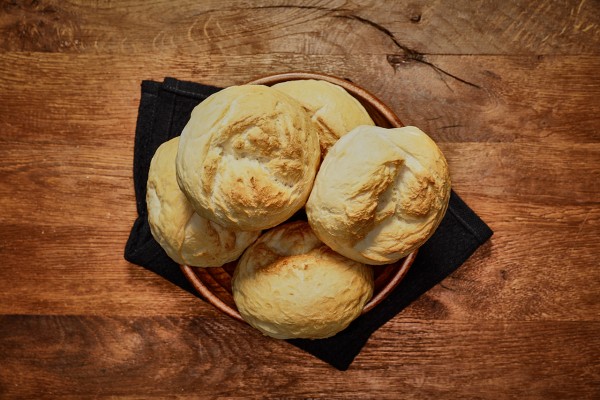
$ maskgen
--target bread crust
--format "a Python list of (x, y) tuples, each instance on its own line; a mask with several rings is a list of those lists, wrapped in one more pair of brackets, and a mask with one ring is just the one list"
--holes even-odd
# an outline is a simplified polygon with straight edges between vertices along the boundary
[(298, 338), (322, 338), (329, 337), (346, 328), (350, 322), (360, 315), (364, 306), (371, 297), (374, 289), (373, 272), (370, 267), (346, 258), (327, 247), (315, 236), (307, 222), (297, 221), (278, 226), (264, 234), (244, 253), (237, 266), (232, 281), (234, 300), (239, 311), (245, 321), (268, 336), (281, 339)]
[(304, 205), (309, 195), (320, 160), (318, 136), (309, 116), (295, 100), (281, 92), (266, 86), (256, 85), (241, 85), (227, 88), (209, 97), (193, 110), (190, 120), (182, 132), (176, 164), (178, 184), (199, 215), (230, 229), (251, 230), (261, 230), (275, 226), (285, 221)]
[(368, 264), (377, 265), (394, 263), (422, 245), (433, 233), (445, 215), (450, 195), (450, 180), (447, 162), (437, 145), (423, 132), (416, 127), (390, 128), (360, 126), (341, 138), (331, 149), (321, 166), (306, 207), (308, 220), (316, 235), (331, 248), (351, 259)]
[(375, 125), (368, 113), (361, 103), (343, 88), (339, 86), (326, 81), (309, 79), (310, 80), (297, 80), (284, 82), (273, 85), (272, 87), (283, 92), (297, 100), (309, 114), (318, 131), (322, 156), (324, 157), (332, 145), (341, 137), (359, 125)]
[(179, 188), (176, 177), (175, 161), (179, 143), (178, 137), (163, 144), (158, 148), (151, 161), (148, 178), (146, 195), (148, 214), (148, 220), (153, 237), (173, 260), (180, 264), (203, 267), (218, 267), (237, 259), (248, 246), (258, 238), (260, 231), (244, 231), (227, 229), (214, 222), (201, 217), (196, 213), (184, 194)]

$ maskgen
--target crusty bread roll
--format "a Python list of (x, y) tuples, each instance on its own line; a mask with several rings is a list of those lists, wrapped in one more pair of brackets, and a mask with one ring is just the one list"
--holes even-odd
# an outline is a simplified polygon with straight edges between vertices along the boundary
[(317, 126), (322, 154), (325, 155), (330, 147), (341, 137), (359, 125), (375, 125), (363, 105), (343, 88), (337, 85), (321, 80), (314, 80), (299, 80), (283, 82), (272, 86), (272, 87), (285, 93), (299, 101), (311, 116), (312, 121)]
[(241, 254), (259, 235), (261, 231), (237, 231), (226, 229), (211, 221), (197, 215), (177, 184), (175, 162), (179, 142), (179, 138), (174, 138), (159, 147), (152, 159), (149, 171), (146, 196), (148, 212), (148, 218), (152, 235), (171, 258), (178, 263), (194, 266), (209, 267), (216, 267), (237, 259)]
[(309, 116), (295, 100), (281, 92), (269, 87), (257, 85), (231, 86), (212, 95), (196, 107), (182, 133), (177, 158), (177, 175), (179, 184), (198, 214), (230, 229), (259, 230), (275, 226), (286, 220), (303, 206), (310, 192), (320, 158), (318, 136)]
[(404, 257), (424, 243), (433, 233), (441, 221), (446, 211), (450, 194), (450, 180), (447, 162), (437, 145), (423, 132), (415, 127), (388, 129), (377, 127), (360, 126), (341, 138), (330, 150), (322, 164), (306, 207), (309, 222), (318, 237), (334, 250), (354, 260), (368, 264), (376, 265), (392, 263)]
[(268, 336), (281, 339), (294, 338), (324, 338), (332, 336), (345, 328), (358, 316), (373, 293), (374, 285), (372, 268), (348, 259), (328, 248), (317, 238), (304, 220), (278, 226), (264, 234), (244, 253), (235, 270), (232, 283), (235, 303), (245, 321)]

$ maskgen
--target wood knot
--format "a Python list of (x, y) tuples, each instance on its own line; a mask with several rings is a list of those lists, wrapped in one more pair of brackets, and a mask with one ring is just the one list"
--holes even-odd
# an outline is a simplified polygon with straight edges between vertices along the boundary
[(3, 28), (0, 38), (0, 44), (5, 48), (12, 51), (63, 51), (67, 49), (76, 49), (82, 47), (82, 43), (80, 39), (80, 29), (77, 17), (71, 12), (59, 7), (56, 2), (40, 1), (24, 2), (14, 1), (3, 4), (3, 9), (14, 23)]
[(424, 58), (422, 54), (414, 52), (408, 52), (404, 54), (390, 54), (386, 56), (387, 62), (395, 69), (403, 65), (406, 65), (410, 63), (415, 61), (419, 62), (423, 61)]
[(417, 14), (415, 14), (410, 17), (410, 21), (413, 23), (419, 23), (421, 20), (421, 14), (419, 13)]

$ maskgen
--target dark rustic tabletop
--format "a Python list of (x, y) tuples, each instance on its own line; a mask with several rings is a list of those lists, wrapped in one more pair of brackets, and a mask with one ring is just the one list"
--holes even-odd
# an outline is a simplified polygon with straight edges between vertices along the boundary
[[(290, 1), (35, 1), (2, 0), (0, 10), (0, 398), (246, 398), (574, 398), (600, 398), (600, 6), (598, 0), (567, 1)], [(437, 141), (449, 160), (454, 189), (494, 230), (496, 235), (453, 274), (376, 332), (347, 372), (342, 372), (286, 343), (264, 337), (161, 278), (123, 260), (123, 248), (136, 215), (132, 179), (133, 142), (141, 80), (171, 77), (222, 86), (243, 83), (262, 75), (288, 71), (316, 71), (351, 79), (385, 101), (405, 123), (420, 127)]]

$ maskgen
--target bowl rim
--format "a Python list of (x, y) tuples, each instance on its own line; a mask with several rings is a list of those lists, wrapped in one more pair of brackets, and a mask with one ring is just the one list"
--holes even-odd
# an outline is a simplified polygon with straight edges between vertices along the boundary
[(326, 74), (311, 72), (299, 72), (289, 72), (266, 75), (250, 81), (245, 84), (262, 85), (270, 85), (286, 81), (314, 79), (315, 80), (321, 80), (338, 85), (345, 89), (355, 97), (371, 104), (375, 104), (379, 112), (396, 127), (401, 127), (405, 126), (399, 118), (388, 106), (367, 90), (349, 80)]
[[(210, 274), (204, 270), (212, 267), (194, 267), (186, 265), (180, 265), (181, 270), (187, 279), (197, 291), (201, 295), (210, 303), (222, 312), (232, 318), (245, 323), (245, 321), (240, 314), (238, 310), (225, 303), (221, 298), (212, 292), (204, 283), (196, 271), (200, 272), (204, 274)], [(400, 264), (398, 270), (392, 275), (392, 279), (388, 281), (382, 289), (366, 303), (360, 315), (363, 315), (369, 312), (383, 301), (398, 285), (402, 281), (415, 260), (418, 249), (410, 253), (404, 258), (395, 263), (388, 265)]]

